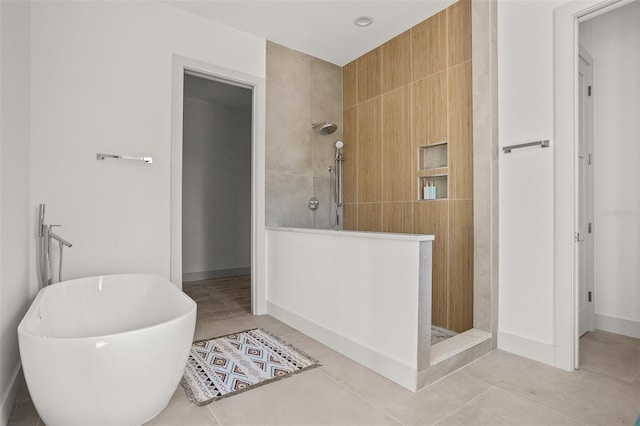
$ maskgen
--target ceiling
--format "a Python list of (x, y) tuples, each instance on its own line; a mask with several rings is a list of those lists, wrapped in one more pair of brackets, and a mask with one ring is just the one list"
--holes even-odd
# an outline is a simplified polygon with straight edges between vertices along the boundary
[[(380, 0), (376, 1), (360, 0), (351, 1), (311, 0), (294, 0), (282, 1), (260, 0), (163, 0), (168, 4), (218, 22), (341, 66), (348, 63), (452, 4), (456, 0)], [(355, 18), (362, 15), (373, 16), (374, 22), (369, 27), (357, 27), (353, 22)]]

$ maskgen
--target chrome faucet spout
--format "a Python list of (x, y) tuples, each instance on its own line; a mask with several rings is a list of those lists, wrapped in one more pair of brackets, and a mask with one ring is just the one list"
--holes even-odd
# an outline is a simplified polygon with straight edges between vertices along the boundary
[(50, 230), (49, 231), (49, 236), (57, 241), (61, 244), (67, 247), (72, 247), (72, 244), (66, 240), (56, 234)]

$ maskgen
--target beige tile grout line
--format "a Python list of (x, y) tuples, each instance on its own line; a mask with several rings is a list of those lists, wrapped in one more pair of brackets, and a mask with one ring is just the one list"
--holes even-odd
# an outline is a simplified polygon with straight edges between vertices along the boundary
[(216, 424), (222, 426), (222, 422), (219, 420), (214, 411), (211, 407), (212, 407), (212, 405), (211, 403), (207, 405), (207, 409), (208, 409), (211, 415), (212, 415), (216, 422)]
[[(489, 386), (487, 389), (452, 411), (434, 425), (435, 426), (439, 425), (453, 415), (458, 412), (466, 406), (488, 392), (493, 389), (505, 392), (509, 392), (509, 391), (498, 386), (493, 385), (481, 380), (481, 381)], [(583, 425), (586, 424), (576, 419), (530, 399), (523, 394), (515, 393), (515, 395), (549, 412), (578, 423)]]
[(348, 392), (352, 394), (376, 410), (392, 420), (399, 425), (403, 425), (403, 423), (401, 422), (385, 410), (380, 408), (365, 398), (357, 392), (351, 389), (343, 383), (338, 380), (334, 377), (322, 370), (322, 368), (318, 368), (319, 371), (326, 376), (331, 380), (343, 388)]
[(490, 386), (485, 390), (481, 392), (477, 395), (469, 400), (458, 407), (454, 409), (447, 414), (440, 420), (433, 425), (435, 426), (440, 424), (444, 421), (463, 408), (483, 395), (493, 388), (495, 388), (495, 387), (491, 385), (487, 385)]
[[(377, 410), (383, 413), (394, 421), (402, 425), (405, 425), (385, 410), (381, 409), (354, 390), (351, 389), (343, 383), (323, 370), (323, 367), (317, 369), (326, 376), (369, 405), (373, 406)], [(474, 378), (486, 384), (491, 387), (493, 386), (474, 376), (469, 375), (461, 371), (466, 367), (475, 363), (490, 355), (490, 352), (474, 360), (470, 363), (452, 372), (421, 389), (415, 392), (416, 395), (428, 389), (434, 385), (457, 373), (461, 373)], [(440, 422), (453, 413), (456, 409), (445, 416)], [(369, 368), (359, 363), (358, 364), (365, 368)], [(467, 404), (466, 403), (457, 408), (458, 409)], [(484, 390), (481, 394), (485, 392)]]
[[(447, 243), (446, 264), (445, 268), (446, 272), (445, 283), (445, 311), (446, 315), (445, 319), (446, 329), (450, 330), (453, 328), (450, 323), (450, 275), (451, 258), (450, 254), (451, 250), (451, 220), (450, 209), (452, 175), (452, 169), (450, 164), (451, 160), (450, 152), (452, 147), (451, 140), (451, 119), (450, 115), (451, 103), (449, 84), (450, 86), (449, 77), (450, 72), (449, 67), (449, 56), (450, 52), (449, 39), (449, 29), (450, 7), (445, 10), (445, 51), (446, 55), (445, 62), (445, 71), (446, 108), (447, 138), (447, 198), (446, 203), (447, 209), (447, 231)], [(433, 314), (433, 306), (432, 308), (432, 316)]]

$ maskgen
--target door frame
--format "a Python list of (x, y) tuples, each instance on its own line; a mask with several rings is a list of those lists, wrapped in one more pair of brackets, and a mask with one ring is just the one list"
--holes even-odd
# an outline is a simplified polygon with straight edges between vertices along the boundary
[(579, 350), (578, 301), (579, 293), (576, 275), (577, 256), (574, 240), (577, 184), (577, 170), (576, 163), (578, 127), (578, 77), (577, 79), (579, 45), (578, 28), (580, 22), (595, 17), (635, 0), (583, 0), (568, 2), (554, 10), (554, 104), (555, 132), (554, 227), (554, 323), (555, 366), (567, 370), (574, 370), (578, 365)]
[(252, 107), (251, 190), (251, 303), (253, 315), (266, 314), (266, 259), (265, 226), (265, 114), (266, 97), (265, 79), (257, 76), (251, 75), (177, 55), (172, 56), (172, 111), (171, 134), (171, 184), (170, 209), (171, 213), (170, 236), (170, 269), (171, 281), (182, 290), (182, 190), (184, 77), (185, 73), (238, 86), (252, 89)]

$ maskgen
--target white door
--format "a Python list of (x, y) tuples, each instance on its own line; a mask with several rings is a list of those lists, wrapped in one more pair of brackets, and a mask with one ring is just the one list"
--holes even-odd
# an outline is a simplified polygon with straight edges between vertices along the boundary
[(579, 59), (579, 129), (577, 165), (578, 177), (576, 222), (577, 265), (577, 277), (579, 289), (578, 299), (579, 321), (579, 336), (595, 329), (594, 296), (594, 229), (593, 225), (594, 209), (593, 108), (593, 58), (581, 47)]

